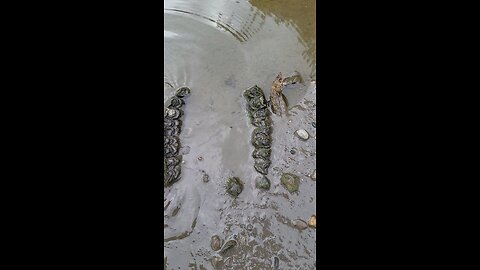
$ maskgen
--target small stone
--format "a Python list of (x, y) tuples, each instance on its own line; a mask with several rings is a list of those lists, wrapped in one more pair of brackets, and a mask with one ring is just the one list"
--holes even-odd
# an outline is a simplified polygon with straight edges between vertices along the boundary
[(204, 160), (203, 159), (202, 155), (201, 157), (200, 155), (197, 159), (200, 161)]
[(316, 228), (316, 215), (312, 215), (309, 220), (308, 222), (308, 226), (314, 228)]
[(299, 138), (305, 141), (308, 140), (309, 136), (308, 132), (306, 130), (302, 129), (298, 130), (295, 133)]
[(270, 188), (270, 183), (269, 179), (265, 176), (259, 176), (256, 178), (256, 182), (255, 184), (256, 188), (260, 189), (269, 190)]
[(312, 125), (315, 129), (316, 127), (316, 123), (314, 122), (312, 122)]
[(222, 245), (222, 241), (220, 237), (216, 235), (214, 235), (213, 237), (212, 235), (211, 242), (211, 246), (212, 250), (216, 251), (220, 249)]
[(293, 221), (293, 224), (296, 229), (303, 230), (307, 228), (308, 226), (306, 222), (300, 219), (297, 219)]
[(291, 152), (290, 153), (293, 155), (297, 152), (293, 149), (289, 151)]
[(316, 181), (316, 168), (311, 175), (310, 178), (314, 181)]
[(252, 231), (253, 229), (253, 225), (252, 224), (248, 224), (246, 228), (248, 231)]
[(234, 197), (236, 197), (242, 192), (243, 188), (243, 184), (238, 177), (232, 177), (227, 179), (226, 188), (227, 193)]
[(209, 176), (205, 173), (202, 178), (203, 182), (208, 183), (209, 181)]
[(281, 184), (291, 193), (298, 191), (300, 181), (299, 177), (293, 174), (289, 173), (284, 173), (281, 177)]

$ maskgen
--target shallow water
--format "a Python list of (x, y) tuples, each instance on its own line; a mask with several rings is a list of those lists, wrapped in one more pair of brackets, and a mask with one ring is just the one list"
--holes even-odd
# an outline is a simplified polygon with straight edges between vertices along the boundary
[[(316, 121), (315, 10), (315, 1), (249, 1), (205, 0), (188, 1), (166, 0), (164, 4), (164, 71), (164, 103), (172, 96), (175, 89), (182, 86), (190, 86), (192, 93), (186, 100), (182, 131), (180, 138), (183, 149), (182, 179), (171, 187), (164, 189), (164, 245), (165, 269), (273, 269), (274, 257), (279, 258), (279, 269), (313, 269), (316, 259), (316, 242), (315, 229), (298, 230), (293, 227), (292, 220), (299, 218), (306, 221), (316, 210), (315, 182), (308, 177), (315, 169), (316, 141), (316, 130), (311, 123)], [(250, 139), (253, 128), (248, 119), (242, 91), (256, 84), (262, 88), (268, 98), (271, 85), (279, 71), (287, 76), (297, 70), (305, 80), (305, 84), (287, 87), (284, 92), (289, 101), (290, 116), (282, 118), (272, 115), (273, 124), (272, 163), (267, 176), (273, 184), (268, 192), (262, 192), (255, 188), (254, 179), (259, 175), (254, 169)], [(295, 194), (289, 194), (280, 183), (281, 172), (292, 172), (301, 177), (300, 191)], [(239, 244), (222, 255), (209, 248), (212, 235), (218, 235), (225, 241), (235, 236)], [(235, 199), (226, 194), (223, 186), (228, 176), (238, 176), (244, 183), (244, 191)], [(310, 140), (302, 141), (294, 135), (294, 131), (303, 128), (310, 134)], [(203, 170), (209, 177), (209, 183), (202, 182)]]

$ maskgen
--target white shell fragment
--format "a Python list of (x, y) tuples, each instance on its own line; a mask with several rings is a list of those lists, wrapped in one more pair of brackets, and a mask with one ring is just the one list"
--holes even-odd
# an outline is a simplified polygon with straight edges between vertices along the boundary
[(308, 132), (306, 130), (302, 129), (298, 130), (295, 133), (299, 138), (305, 141), (308, 140), (309, 136)]

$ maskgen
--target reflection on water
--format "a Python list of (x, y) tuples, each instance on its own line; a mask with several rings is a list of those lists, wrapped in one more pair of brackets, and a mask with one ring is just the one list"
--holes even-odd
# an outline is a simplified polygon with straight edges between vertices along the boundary
[[(316, 258), (315, 245), (316, 238), (314, 229), (299, 231), (294, 229), (291, 221), (298, 218), (306, 220), (315, 212), (315, 182), (308, 177), (315, 169), (316, 138), (315, 119), (316, 85), (309, 82), (316, 79), (315, 22), (315, 1), (281, 0), (274, 1), (184, 0), (165, 0), (164, 5), (164, 103), (177, 87), (189, 86), (192, 92), (185, 105), (185, 114), (180, 140), (183, 148), (182, 179), (169, 188), (164, 189), (164, 257), (168, 259), (164, 269), (257, 269), (271, 269), (277, 259), (280, 269), (313, 269)], [(272, 157), (272, 164), (267, 176), (273, 185), (268, 192), (260, 192), (254, 186), (254, 179), (258, 175), (253, 168), (252, 147), (249, 141), (253, 127), (248, 123), (242, 91), (254, 85), (261, 87), (268, 95), (271, 84), (278, 72), (286, 75), (299, 71), (307, 82), (303, 85), (285, 89), (284, 93), (289, 100), (291, 115), (287, 118), (271, 117), (274, 122)], [(299, 194), (286, 194), (278, 179), (283, 171), (297, 173), (302, 179)], [(212, 235), (218, 235), (224, 240), (235, 236), (239, 245), (223, 255), (210, 249), (210, 240)], [(244, 191), (234, 200), (224, 192), (224, 180), (230, 176), (237, 176), (245, 183)], [(294, 131), (301, 128), (307, 130), (311, 137), (307, 142), (301, 141), (294, 136)], [(205, 173), (210, 177), (207, 183), (202, 180)]]

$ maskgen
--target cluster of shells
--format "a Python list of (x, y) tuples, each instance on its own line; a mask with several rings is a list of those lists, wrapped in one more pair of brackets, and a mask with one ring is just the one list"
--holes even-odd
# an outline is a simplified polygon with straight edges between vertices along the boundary
[(247, 111), (252, 125), (256, 127), (252, 133), (252, 138), (251, 142), (255, 149), (252, 154), (254, 161), (254, 166), (255, 170), (263, 175), (268, 175), (268, 169), (271, 164), (270, 158), (272, 142), (271, 134), (272, 130), (272, 124), (266, 98), (261, 88), (257, 86), (254, 86), (246, 90), (245, 90), (243, 94), (247, 102)]
[(169, 186), (178, 181), (181, 175), (181, 168), (180, 164), (183, 156), (179, 155), (180, 145), (179, 135), (181, 131), (182, 123), (181, 117), (183, 116), (183, 110), (181, 109), (185, 104), (184, 98), (190, 94), (190, 89), (186, 87), (182, 87), (177, 90), (174, 95), (169, 101), (164, 113), (164, 186)]

